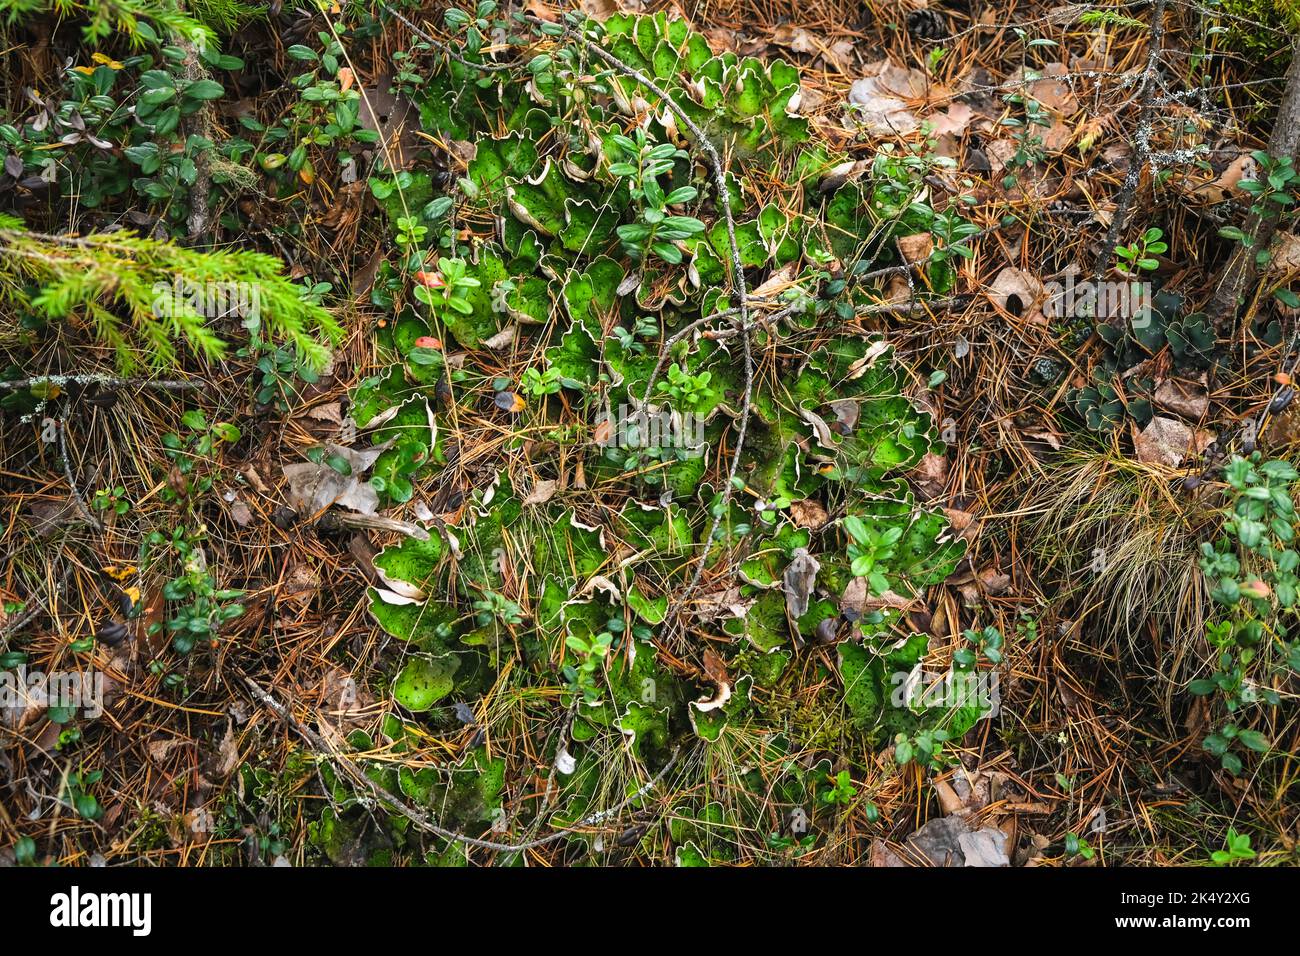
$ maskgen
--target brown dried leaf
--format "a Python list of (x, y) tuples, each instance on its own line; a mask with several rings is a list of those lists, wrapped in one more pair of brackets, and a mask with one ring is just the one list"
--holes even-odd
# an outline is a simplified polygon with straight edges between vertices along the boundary
[(920, 604), (919, 599), (907, 598), (887, 589), (880, 595), (871, 594), (866, 577), (856, 577), (849, 582), (840, 598), (839, 605), (842, 612), (853, 612), (860, 616), (872, 610), (891, 608), (901, 610), (911, 608)]
[[(391, 444), (391, 440), (380, 445), (361, 451), (330, 443), (325, 444), (325, 458), (320, 462), (306, 462), (282, 466), (282, 471), (289, 486), (287, 498), (290, 505), (302, 516), (314, 515), (335, 504), (366, 515), (373, 515), (378, 507), (378, 495), (372, 486), (361, 477)], [(348, 462), (352, 474), (344, 475), (327, 463), (331, 456), (340, 456)]]
[(948, 135), (959, 138), (976, 115), (968, 104), (961, 102), (954, 102), (945, 110), (934, 114), (926, 118), (932, 124), (935, 136)]
[(815, 586), (817, 575), (820, 570), (820, 563), (803, 548), (795, 548), (791, 562), (783, 574), (783, 590), (785, 595), (787, 612), (792, 620), (796, 620), (807, 612), (810, 597)]
[(992, 595), (1002, 594), (1012, 585), (1010, 576), (992, 567), (988, 567), (979, 572), (978, 579), (985, 592)]
[(236, 497), (229, 505), (229, 511), (232, 519), (239, 527), (244, 528), (248, 527), (253, 518), (253, 514), (247, 503), (240, 497)]
[(151, 741), (146, 744), (146, 751), (151, 760), (159, 764), (164, 763), (167, 757), (172, 751), (181, 747), (190, 746), (193, 742), (187, 739), (177, 737)]
[(1022, 269), (1008, 266), (1001, 270), (990, 285), (987, 296), (996, 306), (1015, 315), (1023, 315), (1038, 312), (1046, 294), (1045, 286), (1036, 276)]
[(703, 669), (707, 677), (717, 685), (729, 684), (730, 680), (725, 663), (719, 655), (710, 648), (706, 648), (703, 653), (702, 658)]
[(1284, 230), (1279, 230), (1276, 235), (1268, 268), (1270, 272), (1285, 273), (1300, 270), (1300, 236)]
[(1205, 375), (1202, 374), (1200, 382), (1189, 381), (1182, 379), (1167, 379), (1158, 385), (1153, 396), (1155, 404), (1162, 409), (1174, 413), (1192, 421), (1201, 421), (1209, 412), (1209, 397), (1205, 382)]
[(948, 471), (948, 462), (946, 456), (927, 452), (909, 475), (918, 492), (924, 500), (932, 501), (940, 497), (945, 490)]
[(1138, 460), (1144, 463), (1177, 467), (1186, 455), (1193, 450), (1194, 436), (1192, 428), (1176, 419), (1155, 415), (1144, 430), (1134, 436), (1135, 453)]
[(909, 103), (913, 101), (925, 101), (929, 96), (939, 97), (947, 94), (941, 88), (931, 85), (926, 74), (920, 70), (901, 67), (883, 60), (866, 66), (864, 76), (853, 83), (849, 93), (849, 102), (862, 107), (845, 120), (849, 123), (858, 124), (873, 135), (909, 135), (920, 127), (920, 121), (910, 108)]
[(1065, 118), (1073, 116), (1080, 109), (1078, 100), (1065, 77), (1070, 72), (1064, 64), (1058, 62), (1047, 64), (1036, 72), (1042, 74), (1042, 78), (1028, 84), (1029, 95), (1039, 102), (1046, 109)]
[(817, 530), (826, 525), (829, 520), (828, 512), (821, 503), (813, 499), (807, 499), (800, 501), (792, 502), (790, 506), (791, 517), (797, 527), (813, 530)]
[(1001, 867), (1010, 865), (1006, 833), (992, 826), (973, 831), (963, 817), (954, 815), (931, 820), (907, 838), (904, 846), (927, 860), (934, 866), (947, 867)]
[(543, 504), (551, 499), (557, 489), (557, 481), (544, 479), (537, 481), (521, 503), (526, 506)]
[(916, 263), (928, 258), (933, 250), (933, 236), (929, 233), (919, 233), (898, 238), (897, 243), (900, 252), (905, 261), (909, 263)]

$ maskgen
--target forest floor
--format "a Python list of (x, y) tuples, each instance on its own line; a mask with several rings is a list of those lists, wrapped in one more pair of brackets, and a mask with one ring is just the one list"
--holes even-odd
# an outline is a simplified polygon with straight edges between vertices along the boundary
[[(732, 0), (497, 4), (132, 4), (10, 5), (0, 93), (0, 704), (0, 863), (191, 865), (1295, 865), (1298, 821), (1295, 488), (1300, 239), (1293, 229), (1300, 100), (1286, 6), (1180, 0), (1092, 4)], [(94, 11), (138, 10), (143, 37), (112, 18), (96, 33)], [(275, 257), (280, 267), (230, 258), (240, 249)]]

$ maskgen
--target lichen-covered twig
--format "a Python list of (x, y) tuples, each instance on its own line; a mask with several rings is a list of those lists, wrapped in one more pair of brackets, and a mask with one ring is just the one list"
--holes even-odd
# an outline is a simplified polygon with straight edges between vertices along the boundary
[(135, 388), (147, 388), (168, 391), (182, 391), (205, 389), (209, 383), (202, 379), (178, 380), (159, 380), (140, 378), (127, 378), (101, 374), (89, 373), (90, 374), (46, 375), (0, 382), (0, 391), (16, 391), (42, 385), (53, 385), (61, 388), (66, 385), (83, 386), (94, 385), (105, 389), (120, 390)]
[[(202, 245), (209, 233), (211, 220), (210, 201), (212, 182), (210, 159), (212, 147), (196, 149), (193, 158), (195, 173), (194, 181), (188, 195), (190, 208), (186, 223), (188, 238), (191, 245)], [(180, 42), (185, 54), (182, 66), (185, 79), (190, 82), (212, 79), (202, 61), (201, 39), (198, 44), (189, 38)], [(187, 141), (196, 136), (211, 143), (213, 106), (210, 102), (204, 100), (199, 109), (186, 119)]]

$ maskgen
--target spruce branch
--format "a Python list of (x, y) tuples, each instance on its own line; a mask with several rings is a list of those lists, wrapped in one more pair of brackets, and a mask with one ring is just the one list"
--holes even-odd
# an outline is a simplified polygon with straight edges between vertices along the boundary
[[(155, 370), (177, 364), (179, 341), (192, 353), (210, 361), (224, 358), (228, 345), (209, 325), (212, 319), (235, 316), (205, 314), (205, 305), (235, 299), (241, 307), (250, 306), (255, 314), (237, 317), (260, 322), (269, 340), (290, 343), (304, 362), (319, 370), (330, 355), (322, 339), (337, 343), (343, 331), (327, 309), (302, 297), (300, 288), (285, 276), (283, 264), (275, 257), (248, 250), (202, 252), (124, 232), (97, 234), (85, 237), (49, 235), (28, 231), (14, 217), (0, 217), (0, 301), (37, 312), (54, 321), (85, 317), (101, 341), (114, 347), (119, 368), (126, 373), (143, 364)], [(142, 351), (148, 356), (141, 364), (134, 355)]]

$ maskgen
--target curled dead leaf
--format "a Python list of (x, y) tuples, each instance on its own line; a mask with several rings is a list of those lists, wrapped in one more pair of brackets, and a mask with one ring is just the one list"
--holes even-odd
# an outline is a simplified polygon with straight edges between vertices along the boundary
[(789, 509), (792, 519), (797, 527), (813, 530), (818, 530), (829, 522), (829, 515), (824, 506), (814, 499), (806, 499), (801, 501), (792, 502)]
[(787, 613), (791, 619), (796, 620), (807, 612), (811, 594), (816, 584), (817, 575), (820, 570), (820, 563), (803, 548), (795, 548), (792, 558), (783, 575), (783, 589), (785, 596)]
[(525, 506), (543, 504), (552, 498), (558, 486), (555, 480), (544, 479), (536, 482), (521, 503)]

